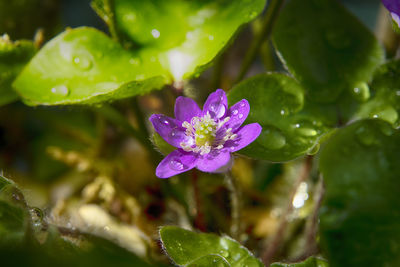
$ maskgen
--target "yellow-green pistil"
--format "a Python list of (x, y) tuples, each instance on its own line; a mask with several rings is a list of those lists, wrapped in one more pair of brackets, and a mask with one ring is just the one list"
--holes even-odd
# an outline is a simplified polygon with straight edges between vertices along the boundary
[(228, 128), (222, 135), (221, 138), (217, 138), (216, 133), (224, 124), (231, 119), (228, 117), (221, 121), (217, 122), (214, 119), (213, 120), (208, 112), (205, 116), (201, 117), (193, 117), (190, 123), (186, 121), (182, 123), (182, 127), (186, 128), (185, 134), (189, 137), (189, 141), (181, 142), (180, 144), (182, 148), (186, 151), (191, 151), (203, 155), (209, 153), (213, 147), (213, 149), (222, 149), (225, 142), (230, 139), (232, 140), (236, 138), (237, 134), (232, 134), (232, 128)]

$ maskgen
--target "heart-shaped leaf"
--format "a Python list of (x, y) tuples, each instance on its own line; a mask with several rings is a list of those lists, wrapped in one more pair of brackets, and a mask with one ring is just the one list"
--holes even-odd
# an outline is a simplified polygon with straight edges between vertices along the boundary
[(269, 74), (263, 74), (253, 77), (242, 82), (233, 88), (228, 95), (228, 99), (230, 103), (234, 103), (242, 99), (248, 100), (250, 105), (250, 113), (246, 121), (247, 123), (258, 122), (262, 127), (262, 132), (257, 140), (239, 152), (251, 157), (273, 161), (285, 161), (290, 160), (310, 152), (317, 143), (320, 137), (330, 129), (326, 125), (333, 126), (335, 123), (335, 114), (330, 118), (325, 116), (326, 112), (320, 112), (321, 107), (317, 106), (305, 105), (304, 92), (303, 88), (292, 78), (283, 74), (271, 73)]
[(49, 105), (85, 103), (89, 104), (128, 97), (143, 94), (160, 87), (168, 81), (164, 71), (159, 63), (150, 56), (145, 54), (127, 51), (104, 34), (92, 28), (83, 27), (63, 32), (44, 46), (21, 73), (13, 85), (26, 103), (32, 105)]
[(374, 69), (384, 60), (384, 51), (372, 33), (351, 14), (336, 0), (291, 0), (283, 9), (277, 21), (273, 35), (274, 42), (288, 69), (300, 82), (306, 89), (308, 95), (313, 101), (322, 102), (333, 102), (343, 90), (355, 88), (360, 83), (369, 81)]
[[(177, 264), (181, 266), (203, 266), (211, 260), (215, 263), (219, 263), (223, 266), (242, 266), (257, 267), (262, 266), (262, 263), (256, 258), (244, 247), (229, 237), (220, 237), (213, 234), (197, 233), (174, 226), (165, 226), (161, 228), (160, 233), (161, 240), (164, 248), (169, 257)], [(201, 265), (193, 265), (196, 263)]]
[(240, 26), (254, 19), (264, 8), (266, 0), (193, 0), (189, 1), (181, 0), (171, 0), (167, 1), (153, 0), (142, 1), (138, 0), (115, 0), (115, 18), (119, 29), (150, 54), (154, 55), (172, 75), (175, 80), (187, 79), (203, 70), (221, 51), (226, 45)]
[(326, 191), (319, 216), (320, 220), (321, 246), (328, 259), (331, 266), (400, 266), (400, 200), (399, 196), (400, 180), (400, 132), (394, 129), (387, 123), (380, 120), (362, 120), (337, 131), (335, 135), (331, 137), (321, 153), (320, 168), (324, 178)]

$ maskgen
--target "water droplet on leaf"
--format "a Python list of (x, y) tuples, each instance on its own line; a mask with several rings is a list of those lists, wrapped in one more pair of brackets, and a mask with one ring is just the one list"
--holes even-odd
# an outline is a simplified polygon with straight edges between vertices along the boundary
[(225, 250), (220, 250), (219, 254), (225, 258), (229, 256), (229, 251)]
[(356, 99), (357, 100), (361, 102), (364, 102), (370, 98), (370, 92), (369, 87), (367, 83), (359, 83), (353, 88), (352, 93), (353, 95)]
[(83, 70), (87, 70), (91, 68), (93, 63), (89, 56), (84, 55), (81, 55), (73, 57), (73, 61), (74, 65), (78, 67), (78, 68)]
[(258, 139), (261, 144), (266, 148), (272, 150), (276, 150), (281, 148), (285, 146), (286, 142), (286, 137), (282, 134), (280, 130), (272, 126), (265, 126), (264, 125), (263, 130)]
[(67, 86), (63, 85), (58, 85), (56, 86), (52, 88), (51, 87), (51, 92), (56, 95), (65, 96), (67, 96), (69, 94), (69, 90)]
[(386, 121), (392, 124), (393, 124), (397, 121), (398, 117), (398, 114), (396, 110), (391, 106), (386, 106), (379, 110), (372, 112), (370, 116), (373, 118), (378, 118)]

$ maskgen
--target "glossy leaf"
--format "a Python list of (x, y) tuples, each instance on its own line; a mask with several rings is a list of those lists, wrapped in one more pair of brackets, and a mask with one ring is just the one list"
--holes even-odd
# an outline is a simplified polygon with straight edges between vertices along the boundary
[(247, 99), (250, 104), (250, 113), (245, 123), (258, 122), (262, 127), (262, 132), (258, 139), (249, 146), (239, 152), (251, 157), (273, 161), (287, 161), (303, 155), (311, 151), (318, 141), (321, 136), (329, 130), (329, 126), (335, 125), (335, 115), (331, 118), (320, 114), (325, 114), (319, 110), (324, 107), (305, 105), (304, 89), (292, 78), (283, 74), (274, 73), (272, 74), (263, 74), (253, 77), (242, 82), (236, 86), (229, 92), (228, 97), (230, 104), (234, 103), (242, 99)]
[(288, 69), (300, 82), (307, 90), (307, 94), (313, 101), (322, 102), (333, 102), (343, 90), (349, 90), (355, 87), (360, 83), (369, 81), (374, 69), (384, 60), (384, 51), (372, 33), (363, 25), (336, 0), (291, 0), (283, 9), (277, 21), (273, 35), (275, 45)]
[(383, 65), (376, 71), (371, 86), (371, 92), (372, 96), (370, 100), (361, 106), (354, 118), (379, 118), (392, 124), (397, 128), (400, 124), (399, 116), (400, 108), (400, 61), (396, 60)]
[(329, 266), (327, 261), (324, 260), (316, 257), (309, 257), (309, 258), (302, 262), (286, 264), (287, 263), (274, 263), (269, 266), (271, 267), (327, 267)]
[(400, 201), (399, 195), (400, 181), (400, 132), (394, 129), (387, 123), (380, 120), (363, 120), (354, 123), (338, 131), (330, 139), (321, 153), (320, 164), (320, 169), (323, 175), (326, 189), (323, 203), (319, 214), (320, 224), (321, 246), (328, 259), (331, 266), (400, 266), (400, 213), (399, 209)]
[(231, 265), (222, 257), (218, 255), (208, 255), (201, 257), (186, 265), (184, 266), (191, 267), (206, 267), (211, 266), (226, 267), (230, 267)]
[[(221, 263), (221, 266), (250, 266), (248, 267), (262, 266), (261, 262), (256, 258), (244, 247), (229, 237), (220, 237), (213, 234), (197, 233), (174, 226), (166, 226), (161, 228), (160, 233), (161, 240), (164, 248), (169, 257), (178, 265), (191, 266), (195, 266), (194, 262), (204, 264), (211, 259)], [(206, 265), (197, 265), (201, 267)], [(220, 256), (224, 261), (219, 258)]]
[(36, 50), (34, 47), (32, 42), (23, 40), (21, 41), (11, 42), (7, 34), (0, 38), (0, 106), (11, 102), (19, 98), (17, 95), (12, 89), (12, 83), (16, 77), (22, 69), (28, 62), (34, 54)]
[(138, 0), (115, 0), (116, 22), (121, 31), (142, 47), (147, 53), (156, 57), (162, 64), (165, 69), (177, 80), (187, 79), (203, 70), (221, 51), (226, 45), (240, 26), (254, 19), (264, 8), (266, 0), (196, 0), (192, 1), (176, 0), (163, 1), (159, 0), (142, 1)]
[(32, 60), (19, 76), (14, 84), (18, 93), (22, 96), (25, 103), (32, 105), (50, 105), (86, 103), (90, 104), (109, 100), (113, 100), (143, 94), (160, 87), (166, 83), (168, 79), (163, 76), (164, 72), (158, 62), (152, 60), (151, 56), (133, 52), (128, 52), (104, 34), (92, 28), (83, 27), (64, 32), (46, 44)]

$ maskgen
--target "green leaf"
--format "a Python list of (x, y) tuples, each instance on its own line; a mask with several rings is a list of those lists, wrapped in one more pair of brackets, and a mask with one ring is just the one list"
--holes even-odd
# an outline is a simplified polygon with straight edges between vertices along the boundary
[(361, 106), (355, 116), (356, 119), (363, 118), (379, 118), (392, 124), (397, 128), (400, 124), (399, 116), (400, 108), (400, 60), (395, 60), (381, 66), (375, 73), (371, 86), (371, 92), (372, 96), (370, 100)]
[(341, 5), (337, 0), (291, 0), (283, 9), (277, 21), (273, 34), (274, 43), (287, 67), (294, 76), (307, 89), (307, 95), (315, 102), (333, 102), (343, 90), (350, 90), (362, 82), (368, 82), (374, 70), (384, 60), (384, 51), (372, 33)]
[(190, 263), (184, 266), (191, 267), (206, 267), (211, 266), (226, 267), (230, 267), (231, 265), (222, 257), (218, 255), (213, 255), (209, 254), (211, 255), (206, 255), (197, 259)]
[(311, 151), (318, 141), (320, 137), (331, 128), (327, 127), (335, 124), (335, 114), (330, 117), (320, 114), (326, 114), (320, 111), (323, 107), (309, 105), (305, 106), (304, 91), (302, 87), (292, 78), (283, 74), (274, 73), (258, 75), (242, 82), (233, 88), (228, 95), (228, 99), (231, 105), (242, 99), (248, 100), (250, 107), (250, 113), (245, 123), (258, 122), (262, 127), (262, 131), (259, 137), (251, 144), (239, 152), (251, 157), (273, 161), (287, 161), (303, 155)]
[(14, 84), (18, 93), (22, 96), (25, 103), (32, 105), (50, 105), (83, 103), (90, 104), (109, 100), (113, 100), (142, 94), (161, 87), (168, 81), (160, 64), (147, 54), (127, 51), (104, 34), (92, 28), (83, 27), (66, 31), (56, 37), (44, 46), (21, 73)]
[(0, 106), (9, 103), (19, 98), (17, 95), (12, 89), (12, 83), (16, 77), (20, 72), (24, 66), (32, 57), (36, 51), (31, 41), (23, 40), (21, 41), (11, 42), (8, 36), (9, 35), (5, 35), (0, 38)]
[(153, 55), (162, 63), (164, 68), (178, 81), (192, 77), (202, 71), (223, 49), (241, 25), (254, 19), (264, 8), (266, 0), (194, 0), (190, 1), (180, 0), (171, 0), (167, 1), (157, 0), (142, 1), (138, 0), (115, 0), (115, 19), (120, 30), (138, 44), (148, 53)]
[(328, 259), (331, 266), (400, 266), (400, 200), (399, 196), (400, 180), (400, 132), (394, 129), (387, 123), (380, 120), (361, 120), (340, 130), (330, 139), (321, 153), (320, 164), (320, 169), (323, 174), (326, 190), (322, 207), (319, 214), (320, 224), (321, 246)]
[(16, 247), (20, 245), (25, 238), (27, 229), (29, 224), (28, 213), (26, 209), (26, 205), (22, 194), (13, 182), (1, 176), (0, 177), (0, 237), (0, 250), (5, 247)]
[(328, 262), (325, 261), (325, 260), (317, 258), (318, 257), (309, 257), (309, 258), (304, 261), (305, 262), (292, 263), (288, 264), (284, 263), (274, 263), (269, 266), (271, 267), (329, 267)]
[[(196, 266), (193, 262), (204, 264), (211, 259), (216, 260), (222, 264), (221, 266), (262, 266), (262, 263), (256, 258), (244, 247), (237, 242), (228, 237), (220, 237), (213, 234), (197, 233), (174, 226), (163, 226), (160, 231), (160, 235), (163, 246), (166, 252), (175, 263), (181, 266), (193, 263), (191, 266)], [(197, 265), (201, 267), (206, 265)], [(219, 257), (224, 260), (223, 262)], [(213, 256), (220, 256), (216, 257), (211, 257)]]

